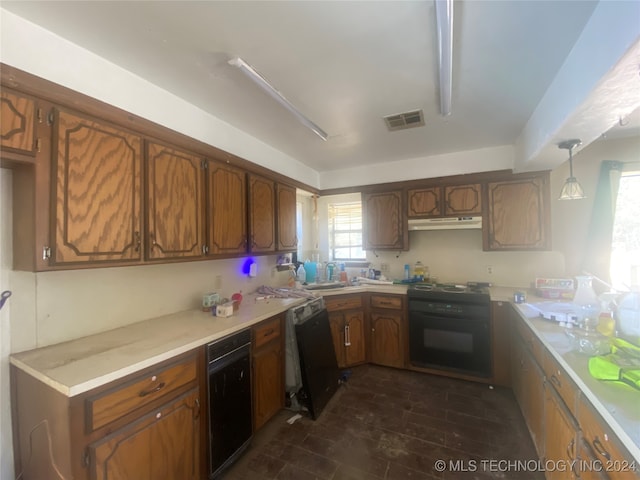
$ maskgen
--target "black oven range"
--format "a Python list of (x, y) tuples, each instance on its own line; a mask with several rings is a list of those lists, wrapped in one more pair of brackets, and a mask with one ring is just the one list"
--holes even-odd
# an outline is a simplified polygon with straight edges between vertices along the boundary
[(467, 285), (449, 284), (439, 285), (411, 285), (408, 290), (409, 338), (410, 364), (415, 367), (458, 373), (470, 376), (486, 378), (492, 377), (491, 356), (490, 312), (490, 297), (488, 288), (471, 283)]

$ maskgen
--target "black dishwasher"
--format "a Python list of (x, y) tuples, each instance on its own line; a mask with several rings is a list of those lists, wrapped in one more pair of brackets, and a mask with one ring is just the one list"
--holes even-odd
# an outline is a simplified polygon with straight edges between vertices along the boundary
[(207, 345), (209, 417), (209, 479), (215, 478), (227, 467), (238, 458), (249, 445), (252, 435), (251, 377), (250, 372), (250, 329), (241, 332)]

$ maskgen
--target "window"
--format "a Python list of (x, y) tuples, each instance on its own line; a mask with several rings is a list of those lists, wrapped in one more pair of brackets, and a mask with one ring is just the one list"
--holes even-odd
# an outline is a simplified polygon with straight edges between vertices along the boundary
[(616, 203), (611, 252), (611, 275), (613, 286), (617, 289), (624, 291), (631, 285), (640, 285), (640, 214), (640, 194), (640, 165), (627, 164), (621, 176)]
[(362, 207), (361, 202), (350, 202), (348, 203), (334, 203), (328, 205), (329, 249), (331, 259), (335, 261), (362, 261), (366, 260), (366, 255), (363, 249), (362, 216)]

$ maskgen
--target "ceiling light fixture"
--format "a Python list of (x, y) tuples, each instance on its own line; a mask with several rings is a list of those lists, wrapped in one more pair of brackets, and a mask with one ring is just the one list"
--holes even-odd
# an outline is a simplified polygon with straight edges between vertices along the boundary
[(442, 116), (447, 116), (451, 114), (452, 91), (452, 72), (453, 40), (453, 0), (434, 0), (435, 4), (438, 47), (439, 83), (440, 91), (440, 111)]
[(276, 89), (259, 73), (249, 64), (240, 58), (236, 57), (228, 61), (229, 64), (236, 67), (270, 96), (296, 117), (299, 122), (311, 130), (326, 142), (328, 135), (321, 128), (305, 116), (292, 104)]
[(562, 149), (568, 149), (569, 153), (569, 161), (570, 175), (563, 185), (559, 199), (562, 200), (571, 200), (584, 199), (586, 197), (581, 186), (573, 174), (572, 159), (572, 149), (581, 144), (581, 140), (577, 139), (573, 139), (565, 141), (558, 144), (558, 147)]

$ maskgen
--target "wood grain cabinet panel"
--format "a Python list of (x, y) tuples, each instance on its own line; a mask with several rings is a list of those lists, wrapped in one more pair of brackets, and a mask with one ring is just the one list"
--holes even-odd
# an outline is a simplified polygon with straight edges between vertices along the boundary
[(298, 241), (297, 236), (296, 193), (296, 189), (279, 183), (276, 186), (277, 210), (277, 249), (280, 251), (287, 251), (296, 250)]
[(376, 364), (400, 368), (405, 367), (406, 363), (407, 350), (406, 346), (408, 330), (404, 308), (405, 300), (403, 296), (385, 295), (370, 295), (370, 361)]
[(276, 242), (275, 233), (275, 182), (266, 178), (260, 176), (249, 174), (249, 233), (250, 239), (249, 246), (249, 250), (254, 253), (258, 253), (271, 252), (275, 251)]
[(55, 192), (53, 261), (57, 264), (141, 260), (141, 139), (137, 136), (106, 124), (63, 111), (57, 110), (55, 116)]
[(404, 212), (403, 192), (399, 191), (377, 193), (362, 193), (364, 250), (408, 250), (408, 226)]
[(160, 478), (194, 480), (199, 479), (199, 452), (198, 443), (200, 411), (197, 388), (153, 411), (138, 421), (121, 429), (89, 446), (91, 478), (99, 480), (160, 479)]
[(549, 176), (547, 172), (541, 174), (522, 176), (510, 180), (487, 183), (488, 207), (488, 224), (484, 230), (484, 250), (545, 250), (550, 248)]
[(362, 295), (338, 295), (325, 297), (325, 306), (328, 310), (331, 333), (338, 366), (340, 368), (361, 364), (366, 361), (366, 329)]
[(482, 189), (481, 184), (477, 184), (444, 186), (444, 216), (467, 215), (478, 215), (482, 214)]
[[(545, 460), (554, 462), (555, 465), (569, 466), (576, 457), (577, 441), (577, 426), (573, 418), (564, 405), (562, 401), (555, 392), (553, 387), (545, 382), (544, 432), (544, 454)], [(549, 469), (546, 473), (547, 480), (561, 480), (577, 478), (569, 468), (559, 468), (557, 469)]]
[(148, 222), (147, 231), (148, 259), (196, 257), (204, 255), (203, 251), (205, 231), (204, 225), (205, 217), (203, 172), (201, 159), (193, 155), (156, 143), (149, 143), (147, 149), (147, 206)]
[(241, 254), (247, 252), (247, 216), (246, 185), (246, 172), (232, 166), (213, 161), (209, 161), (208, 172), (209, 238), (208, 242), (210, 254)]
[(36, 149), (35, 133), (36, 115), (36, 104), (34, 100), (21, 94), (15, 93), (4, 88), (0, 93), (0, 148), (30, 155), (35, 155)]
[(407, 194), (408, 210), (408, 217), (411, 218), (440, 217), (442, 214), (442, 188), (439, 186), (408, 190)]
[(284, 407), (285, 388), (284, 371), (284, 338), (281, 334), (284, 322), (284, 315), (279, 315), (258, 324), (252, 328), (252, 372), (253, 422), (254, 432), (259, 429), (280, 410)]

